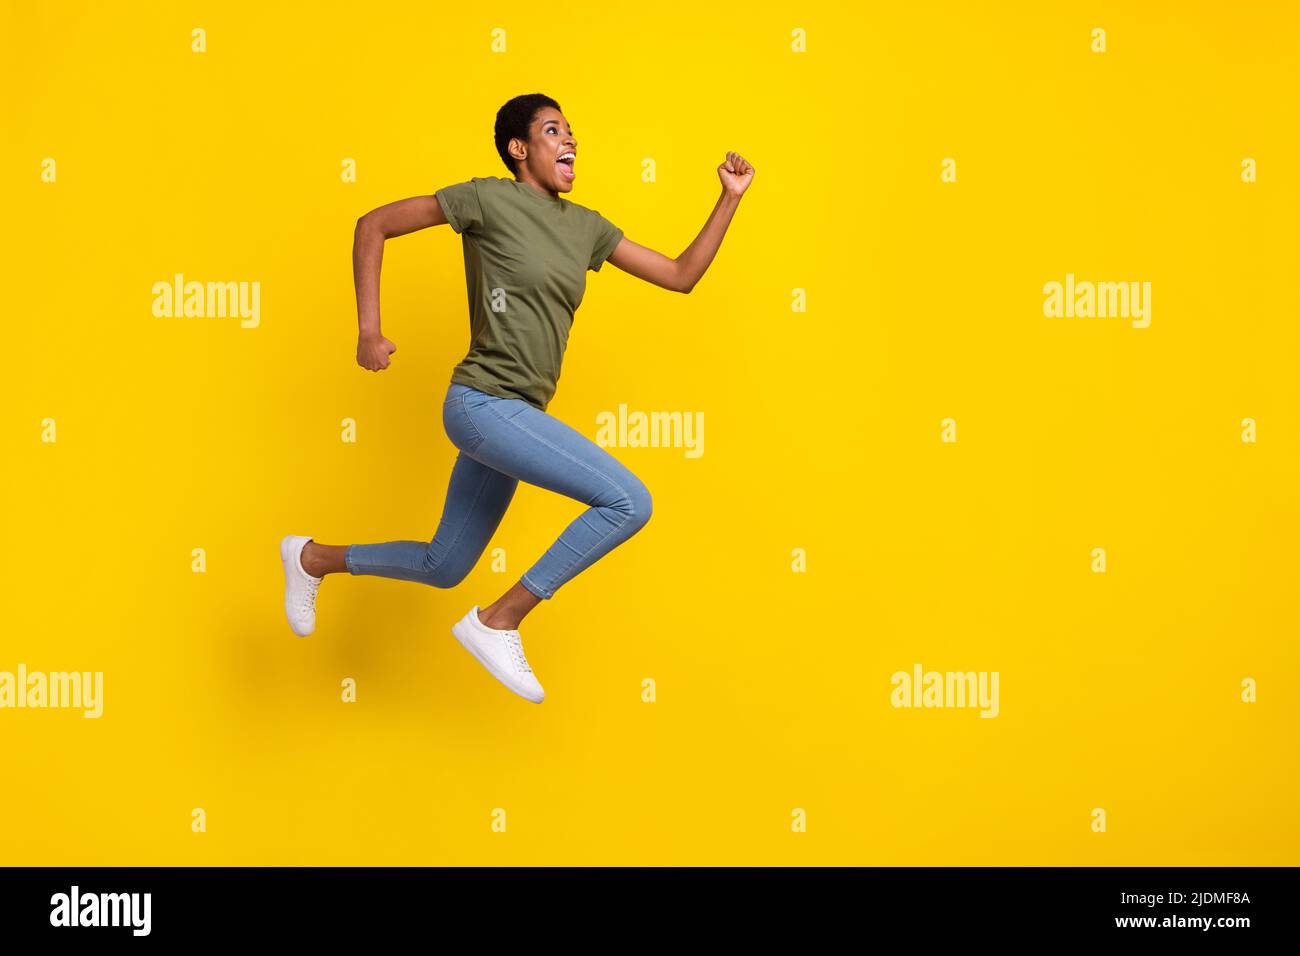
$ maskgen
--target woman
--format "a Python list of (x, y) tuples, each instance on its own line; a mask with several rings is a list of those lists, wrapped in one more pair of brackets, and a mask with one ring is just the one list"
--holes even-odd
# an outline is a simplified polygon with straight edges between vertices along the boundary
[(485, 608), (476, 605), (451, 629), (456, 638), (493, 676), (523, 698), (539, 704), (545, 696), (524, 654), (518, 626), (538, 603), (644, 526), (651, 513), (651, 496), (643, 483), (603, 448), (545, 411), (556, 389), (570, 326), (585, 291), (586, 271), (599, 271), (604, 261), (659, 287), (688, 294), (711, 264), (740, 199), (754, 176), (753, 166), (732, 151), (718, 168), (723, 190), (700, 234), (675, 260), (631, 241), (600, 213), (563, 198), (575, 181), (577, 140), (555, 101), (538, 93), (510, 99), (496, 115), (495, 147), (514, 178), (480, 177), (438, 189), (435, 194), (394, 202), (367, 213), (357, 222), (353, 258), (359, 317), (358, 364), (371, 371), (386, 369), (396, 346), (380, 332), (379, 281), (385, 239), (446, 223), (462, 236), (471, 324), (469, 355), (454, 368), (443, 407), (443, 426), (458, 450), (442, 515), (433, 540), (333, 546), (292, 534), (280, 543), (286, 581), (285, 608), (293, 631), (303, 637), (314, 630), (316, 589), (327, 574), (346, 571), (419, 582), (440, 588), (454, 587), (473, 568), (502, 519), (520, 480), (575, 498), (589, 506), (507, 592)]

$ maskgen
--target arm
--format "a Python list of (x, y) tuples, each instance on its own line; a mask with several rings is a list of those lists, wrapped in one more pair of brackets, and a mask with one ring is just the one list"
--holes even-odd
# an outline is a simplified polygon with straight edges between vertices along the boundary
[(624, 237), (606, 260), (618, 268), (662, 288), (689, 294), (711, 264), (740, 201), (754, 174), (754, 168), (736, 152), (728, 152), (726, 160), (717, 168), (723, 189), (703, 228), (687, 249), (674, 260)]
[(429, 195), (400, 200), (375, 209), (358, 218), (354, 233), (353, 264), (358, 313), (359, 334), (357, 352), (357, 363), (372, 372), (389, 367), (389, 357), (396, 349), (395, 344), (385, 337), (380, 330), (379, 287), (385, 239), (403, 235), (448, 221), (436, 197)]

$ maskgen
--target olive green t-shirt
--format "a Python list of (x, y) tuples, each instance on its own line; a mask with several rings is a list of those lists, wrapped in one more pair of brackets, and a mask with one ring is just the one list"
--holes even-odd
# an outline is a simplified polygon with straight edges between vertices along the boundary
[(623, 231), (596, 211), (558, 196), (552, 197), (510, 177), (474, 177), (468, 181), (442, 187), (434, 193), (452, 229), (462, 237), (471, 331), (469, 353), (454, 369), (450, 380), (501, 397), (519, 398), (544, 411), (555, 392), (574, 313), (584, 297), (587, 270), (597, 271), (623, 238)]

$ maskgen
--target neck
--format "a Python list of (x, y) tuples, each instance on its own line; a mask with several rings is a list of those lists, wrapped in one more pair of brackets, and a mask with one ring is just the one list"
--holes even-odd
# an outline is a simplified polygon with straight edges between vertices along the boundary
[(542, 195), (549, 198), (557, 198), (559, 193), (546, 187), (525, 176), (517, 176), (516, 181), (527, 186)]

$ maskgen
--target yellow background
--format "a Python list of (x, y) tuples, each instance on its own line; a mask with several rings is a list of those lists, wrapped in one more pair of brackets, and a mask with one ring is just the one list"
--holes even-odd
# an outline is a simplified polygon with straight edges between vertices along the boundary
[[(8, 356), (1, 413), (6, 485), (0, 670), (103, 670), (106, 713), (0, 710), (0, 864), (1293, 864), (1297, 861), (1297, 542), (1300, 531), (1297, 22), (1283, 4), (1150, 3), (626, 5), (576, 2), (532, 7), (427, 4), (4, 4), (0, 34)], [(448, 629), (474, 603), (489, 603), (536, 558), (582, 506), (524, 485), (492, 545), (506, 548), (509, 574), (483, 563), (453, 592), (373, 577), (330, 576), (321, 588), (317, 633), (299, 640), (284, 620), (278, 540), (291, 532), (338, 544), (433, 536), (455, 450), (441, 429), (441, 398), (468, 341), (460, 238), (441, 228), (388, 242), (382, 272), (383, 331), (399, 345), (392, 368), (377, 375), (356, 366), (351, 250), (353, 220), (375, 206), (479, 175), (507, 175), (491, 144), (494, 111), (512, 95), (540, 90), (560, 101), (582, 148), (573, 200), (600, 210), (635, 240), (675, 256), (705, 223), (726, 150), (743, 153), (758, 170), (713, 266), (689, 297), (667, 293), (610, 267), (589, 276), (552, 413), (594, 437), (602, 409), (704, 411), (704, 457), (669, 448), (611, 448), (653, 491), (652, 522), (524, 621), (525, 646), (549, 697), (540, 708), (510, 695), (456, 644)], [(890, 707), (891, 673), (925, 669), (999, 671), (1001, 716)], [(1042, 284), (1077, 278), (1152, 282), (1152, 324), (1044, 318)], [(191, 279), (261, 282), (262, 322), (152, 317), (152, 286), (179, 272)], [(1092, 548), (1107, 548), (1109, 572), (1091, 573)], [(339, 701), (344, 677), (358, 681), (358, 703)], [(940, 183), (942, 158), (956, 159), (958, 182)], [(339, 440), (344, 417), (357, 419), (358, 443)], [(1240, 181), (1245, 156), (1258, 160), (1258, 183)], [(190, 52), (192, 28), (207, 30), (207, 53)], [(1258, 421), (1258, 443), (1240, 441), (1242, 419)], [(1239, 699), (1245, 677), (1258, 681), (1258, 704)], [(792, 549), (807, 549), (807, 573), (791, 573)], [(44, 158), (57, 160), (57, 184), (39, 181)], [(1092, 28), (1107, 30), (1107, 53), (1090, 51)], [(1107, 833), (1091, 832), (1092, 808), (1108, 811)], [(58, 442), (40, 442), (43, 418), (57, 420)], [(207, 549), (207, 573), (190, 571), (194, 547)], [(807, 53), (790, 52), (793, 29), (807, 30)], [(807, 810), (808, 833), (791, 832), (793, 809)], [(194, 807), (207, 811), (207, 833), (190, 831)], [(490, 52), (492, 29), (506, 30), (507, 52)], [(790, 310), (794, 288), (807, 289), (807, 313)], [(642, 679), (657, 681), (658, 702), (642, 703)]]

